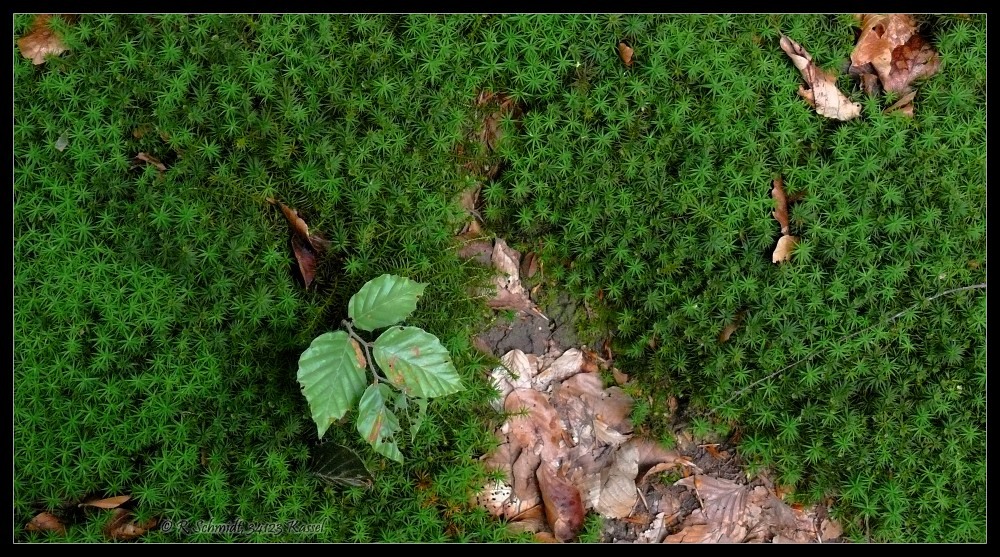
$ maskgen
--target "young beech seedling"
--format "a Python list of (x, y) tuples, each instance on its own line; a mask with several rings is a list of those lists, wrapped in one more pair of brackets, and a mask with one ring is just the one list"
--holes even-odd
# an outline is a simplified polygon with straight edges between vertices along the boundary
[[(399, 412), (409, 417), (411, 437), (415, 437), (425, 416), (428, 399), (455, 393), (464, 388), (448, 352), (436, 336), (417, 327), (398, 325), (414, 311), (426, 285), (400, 276), (385, 274), (366, 283), (349, 301), (348, 318), (342, 322), (344, 329), (325, 333), (317, 337), (300, 357), (297, 376), (321, 438), (332, 424), (357, 406), (358, 412), (356, 424), (360, 434), (379, 453), (399, 462), (404, 461), (394, 436), (400, 429)], [(370, 332), (387, 327), (374, 342), (368, 342), (356, 333), (356, 329)], [(415, 409), (411, 409), (410, 398), (415, 401)], [(372, 373), (370, 383), (366, 372)]]

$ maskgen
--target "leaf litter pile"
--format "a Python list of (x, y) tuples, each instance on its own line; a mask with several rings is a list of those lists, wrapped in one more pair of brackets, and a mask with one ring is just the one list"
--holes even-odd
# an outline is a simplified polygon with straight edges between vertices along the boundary
[[(916, 19), (909, 14), (859, 14), (861, 33), (850, 59), (849, 74), (860, 79), (863, 91), (875, 97), (881, 90), (900, 95), (899, 100), (887, 108), (885, 112), (899, 111), (908, 116), (913, 117), (913, 101), (917, 95), (912, 85), (916, 80), (934, 75), (940, 67), (940, 58), (928, 42), (918, 32)], [(803, 76), (806, 85), (800, 86), (799, 93), (821, 116), (844, 121), (860, 116), (861, 105), (850, 101), (836, 86), (836, 77), (816, 66), (811, 56), (801, 44), (783, 34), (780, 39), (780, 46)]]
[[(550, 340), (538, 354), (512, 348), (501, 356), (501, 364), (491, 372), (491, 379), (500, 396), (492, 404), (508, 419), (495, 431), (499, 445), (494, 452), (482, 456), (483, 463), (500, 478), (487, 484), (475, 497), (475, 502), (516, 530), (533, 533), (538, 541), (567, 542), (576, 539), (589, 511), (605, 517), (604, 536), (608, 542), (665, 543), (819, 542), (839, 540), (842, 528), (827, 515), (825, 506), (806, 508), (786, 505), (779, 490), (765, 477), (747, 483), (741, 474), (734, 474), (733, 457), (711, 445), (668, 450), (652, 440), (635, 435), (629, 417), (634, 402), (619, 385), (605, 387), (600, 371), (609, 371), (621, 385), (629, 378), (587, 347), (565, 349)], [(494, 266), (500, 275), (495, 280), (490, 307), (514, 310), (520, 316), (513, 326), (535, 328), (540, 311), (521, 281), (520, 270), (530, 268), (530, 256), (522, 258), (501, 239), (492, 242), (460, 236), (465, 242), (459, 256)], [(776, 205), (775, 217), (788, 237), (787, 200)], [(669, 485), (660, 480), (666, 471), (684, 477)]]

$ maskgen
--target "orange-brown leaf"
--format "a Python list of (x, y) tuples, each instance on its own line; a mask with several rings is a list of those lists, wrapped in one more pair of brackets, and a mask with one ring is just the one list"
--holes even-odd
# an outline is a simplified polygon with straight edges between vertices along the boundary
[(778, 221), (781, 226), (781, 232), (785, 235), (789, 234), (789, 225), (788, 200), (785, 192), (783, 188), (783, 180), (780, 176), (774, 179), (771, 194), (775, 201), (775, 208), (771, 215)]
[(131, 499), (131, 495), (123, 495), (102, 499), (88, 500), (77, 505), (81, 507), (87, 506), (105, 509), (112, 509), (120, 507), (123, 504)]
[(584, 519), (584, 507), (580, 491), (576, 486), (556, 473), (551, 466), (543, 462), (537, 471), (538, 484), (543, 500), (546, 517), (556, 539), (564, 542), (573, 539), (582, 527)]
[(720, 343), (724, 343), (728, 341), (732, 335), (737, 329), (737, 324), (734, 322), (726, 325), (722, 331), (719, 335), (718, 339)]
[(68, 49), (62, 41), (61, 37), (50, 28), (48, 23), (51, 16), (47, 14), (40, 14), (34, 19), (30, 32), (17, 41), (18, 46), (22, 56), (31, 60), (34, 65), (39, 65), (45, 62), (49, 55), (57, 56)]
[(620, 57), (623, 62), (627, 67), (631, 67), (633, 63), (634, 50), (628, 45), (624, 42), (620, 42), (618, 45), (618, 52)]
[(66, 535), (66, 528), (59, 518), (48, 512), (42, 512), (32, 518), (30, 522), (24, 527), (29, 531), (40, 531), (38, 532), (50, 531), (55, 532), (60, 535)]

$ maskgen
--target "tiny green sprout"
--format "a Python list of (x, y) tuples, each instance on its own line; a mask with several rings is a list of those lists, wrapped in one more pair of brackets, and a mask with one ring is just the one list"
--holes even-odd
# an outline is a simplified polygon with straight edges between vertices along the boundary
[[(400, 276), (385, 274), (366, 283), (349, 301), (348, 319), (343, 321), (344, 330), (324, 333), (315, 339), (299, 359), (298, 380), (309, 404), (320, 437), (349, 411), (357, 408), (356, 426), (362, 437), (379, 453), (399, 462), (404, 461), (394, 436), (401, 428), (397, 412), (405, 413), (409, 419), (411, 434), (415, 436), (426, 415), (427, 399), (453, 394), (464, 388), (449, 354), (438, 338), (418, 327), (398, 325), (414, 311), (426, 285)], [(367, 342), (355, 330), (370, 331), (387, 328), (374, 342)], [(366, 371), (371, 371), (372, 381), (368, 382)]]

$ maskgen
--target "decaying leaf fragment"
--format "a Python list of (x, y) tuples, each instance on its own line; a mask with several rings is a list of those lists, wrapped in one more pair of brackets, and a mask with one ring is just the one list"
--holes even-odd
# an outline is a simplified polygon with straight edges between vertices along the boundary
[(135, 160), (138, 161), (145, 162), (157, 168), (161, 173), (166, 171), (166, 166), (157, 158), (144, 152), (140, 152), (136, 155)]
[[(940, 59), (934, 50), (917, 31), (915, 18), (907, 14), (864, 14), (861, 25), (862, 31), (855, 49), (851, 55), (851, 73), (857, 75), (875, 74), (886, 92), (907, 93), (913, 81), (936, 73), (940, 66)], [(874, 94), (873, 81), (865, 81), (867, 93)]]
[(34, 65), (39, 65), (44, 63), (49, 55), (56, 56), (68, 50), (60, 36), (48, 26), (51, 15), (47, 14), (40, 14), (34, 19), (30, 32), (17, 41), (18, 46), (22, 56), (31, 60)]
[(619, 55), (623, 62), (627, 67), (631, 67), (633, 63), (634, 50), (630, 46), (624, 42), (620, 42), (618, 45), (618, 51)]
[(51, 513), (47, 512), (42, 512), (37, 515), (25, 526), (26, 530), (42, 532), (49, 531), (62, 535), (66, 535), (66, 530), (65, 526), (60, 519)]
[(776, 264), (790, 260), (793, 251), (798, 242), (797, 236), (785, 235), (780, 238), (772, 255), (772, 262)]
[(852, 103), (836, 86), (835, 77), (823, 71), (815, 65), (810, 54), (798, 43), (783, 34), (780, 39), (780, 45), (782, 49), (791, 59), (802, 75), (806, 83), (806, 87), (800, 86), (799, 93), (819, 114), (827, 117), (844, 121), (852, 119), (860, 115), (861, 105), (857, 103)]
[(112, 509), (120, 507), (123, 504), (131, 499), (131, 495), (122, 495), (108, 498), (84, 501), (77, 506), (83, 507), (87, 506), (105, 509)]
[(159, 523), (155, 517), (142, 522), (135, 521), (133, 515), (130, 511), (120, 508), (115, 508), (111, 518), (106, 524), (104, 528), (104, 534), (109, 538), (113, 540), (129, 540), (134, 539), (143, 535), (149, 530), (155, 527)]
[(537, 477), (548, 523), (556, 539), (560, 541), (568, 541), (574, 537), (583, 525), (584, 517), (584, 507), (579, 489), (565, 478), (558, 474), (550, 463), (542, 463), (537, 470)]
[(772, 256), (772, 263), (778, 263), (790, 260), (791, 255), (794, 248), (798, 241), (798, 238), (789, 234), (790, 226), (788, 208), (788, 198), (783, 188), (783, 180), (779, 175), (773, 182), (773, 186), (771, 194), (775, 201), (775, 208), (772, 215), (778, 222), (781, 227), (782, 236), (779, 240)]
[(273, 205), (278, 205), (292, 228), (291, 244), (298, 264), (304, 287), (308, 289), (315, 276), (317, 258), (329, 245), (329, 241), (317, 234), (311, 234), (305, 221), (299, 216), (297, 211), (272, 198), (265, 199)]

